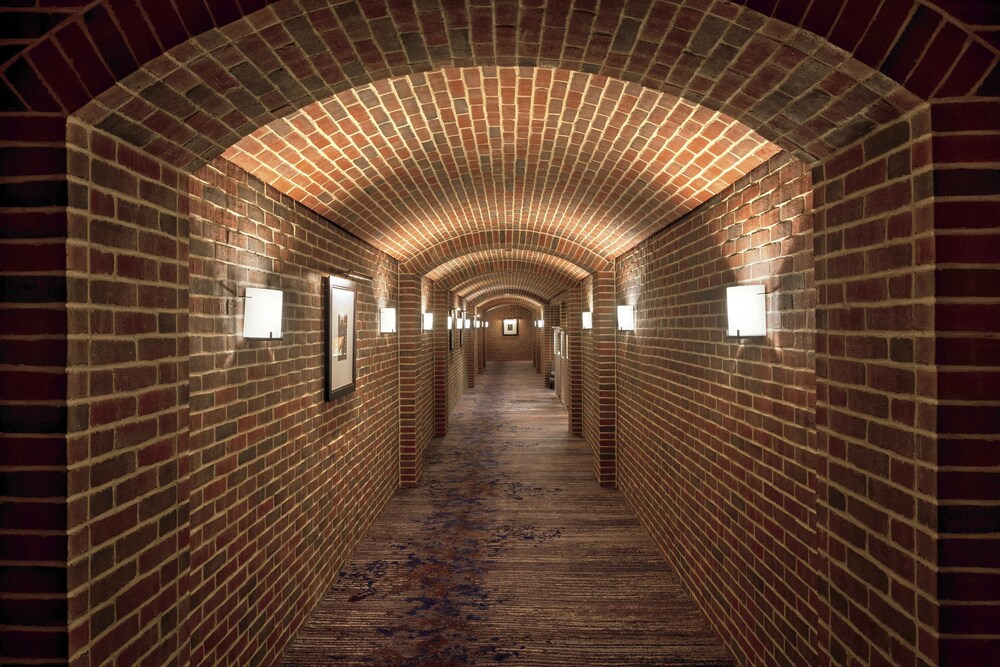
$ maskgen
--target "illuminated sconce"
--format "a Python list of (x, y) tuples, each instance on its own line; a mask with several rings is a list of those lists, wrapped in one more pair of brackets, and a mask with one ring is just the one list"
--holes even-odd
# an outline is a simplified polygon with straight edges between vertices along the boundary
[(766, 293), (763, 285), (728, 286), (726, 295), (728, 324), (726, 335), (735, 338), (766, 336)]
[(453, 325), (453, 318), (450, 314), (447, 318), (447, 329), (452, 329)]
[(593, 315), (591, 311), (585, 311), (581, 313), (581, 324), (583, 330), (591, 330), (593, 327)]
[(485, 328), (489, 328), (489, 321), (485, 321), (483, 324), (483, 325)]
[(433, 330), (434, 313), (430, 312), (423, 312), (423, 331), (429, 331)]
[(464, 328), (466, 329), (470, 329), (471, 327), (471, 322), (468, 318), (464, 318)]
[(380, 333), (396, 333), (396, 309), (393, 307), (380, 307)]
[(535, 321), (535, 324), (537, 328), (543, 328), (544, 326), (544, 321), (543, 319), (539, 319)]
[(618, 331), (635, 331), (635, 311), (636, 309), (634, 305), (617, 305), (617, 313)]
[(273, 340), (282, 338), (282, 316), (283, 292), (279, 290), (248, 287), (245, 294), (245, 301), (243, 335), (246, 339), (256, 339)]

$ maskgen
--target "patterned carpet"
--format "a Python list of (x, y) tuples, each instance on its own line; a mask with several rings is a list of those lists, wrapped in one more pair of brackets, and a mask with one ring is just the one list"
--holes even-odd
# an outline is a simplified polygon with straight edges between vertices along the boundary
[(430, 444), (422, 485), (398, 492), (349, 561), (306, 626), (286, 651), (283, 665), (675, 665), (724, 666), (733, 663), (618, 492), (599, 488), (593, 477), (589, 449), (581, 439), (566, 435), (566, 414), (551, 390), (546, 390), (528, 362), (493, 362), (453, 411), (449, 435)]

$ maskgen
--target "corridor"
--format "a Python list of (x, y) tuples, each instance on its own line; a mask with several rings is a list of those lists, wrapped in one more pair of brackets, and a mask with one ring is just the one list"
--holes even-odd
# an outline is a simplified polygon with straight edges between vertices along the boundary
[(507, 664), (524, 665), (731, 665), (725, 651), (620, 493), (599, 487), (592, 473), (591, 452), (582, 439), (567, 435), (566, 412), (527, 362), (492, 362), (452, 412), (448, 436), (432, 441), (420, 486), (398, 491), (359, 545), (308, 622), (285, 651), (284, 666), (362, 664), (395, 665)]

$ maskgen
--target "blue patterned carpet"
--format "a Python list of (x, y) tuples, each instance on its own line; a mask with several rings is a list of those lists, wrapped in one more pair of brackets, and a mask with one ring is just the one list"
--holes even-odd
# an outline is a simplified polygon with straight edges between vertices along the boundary
[(431, 443), (420, 487), (398, 491), (357, 549), (305, 627), (287, 650), (283, 665), (682, 665), (731, 666), (729, 657), (621, 496), (615, 491), (600, 488), (593, 477), (590, 450), (581, 439), (567, 436), (566, 412), (527, 362), (494, 362), (455, 408), (448, 436)]

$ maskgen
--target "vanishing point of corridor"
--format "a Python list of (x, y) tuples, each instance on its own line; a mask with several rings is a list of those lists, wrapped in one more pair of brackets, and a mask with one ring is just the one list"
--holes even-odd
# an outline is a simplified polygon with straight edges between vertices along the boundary
[(566, 434), (566, 414), (552, 391), (544, 389), (529, 362), (493, 362), (455, 408), (448, 435), (432, 443), (421, 485), (398, 492), (356, 550), (305, 627), (285, 653), (285, 666), (362, 664), (389, 665), (512, 664), (521, 665), (731, 665), (728, 656), (619, 492), (600, 488), (593, 477), (590, 452), (583, 440)]

